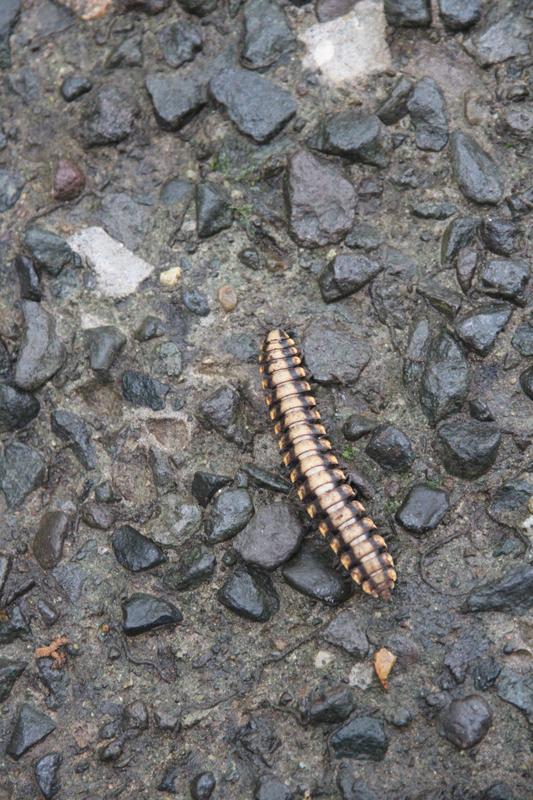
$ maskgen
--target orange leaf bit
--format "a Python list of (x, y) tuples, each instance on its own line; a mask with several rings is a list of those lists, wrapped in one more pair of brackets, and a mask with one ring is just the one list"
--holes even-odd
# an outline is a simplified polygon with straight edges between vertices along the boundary
[(374, 654), (374, 665), (377, 676), (384, 689), (388, 690), (388, 677), (393, 667), (396, 662), (397, 658), (393, 653), (385, 648), (383, 647)]
[(34, 655), (37, 659), (42, 658), (51, 657), (54, 661), (54, 668), (59, 669), (63, 666), (66, 660), (66, 655), (59, 649), (69, 643), (67, 636), (58, 636), (49, 645), (36, 648)]

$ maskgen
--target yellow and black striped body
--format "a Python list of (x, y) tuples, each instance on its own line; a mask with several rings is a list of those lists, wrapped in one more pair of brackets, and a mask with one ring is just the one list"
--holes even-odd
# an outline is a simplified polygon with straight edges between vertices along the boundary
[(388, 599), (396, 579), (392, 556), (388, 553), (384, 539), (377, 532), (376, 525), (367, 515), (340, 467), (324, 427), (309, 383), (301, 354), (293, 339), (283, 330), (275, 329), (265, 337), (260, 357), (260, 369), (266, 402), (278, 441), (284, 465), (290, 469), (290, 478), (310, 517), (317, 520), (318, 528), (354, 581), (372, 596)]

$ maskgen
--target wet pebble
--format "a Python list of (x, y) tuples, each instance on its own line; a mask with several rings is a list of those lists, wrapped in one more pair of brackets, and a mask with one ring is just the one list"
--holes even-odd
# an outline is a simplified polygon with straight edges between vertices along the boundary
[(374, 761), (381, 761), (385, 757), (389, 743), (382, 721), (376, 717), (362, 716), (349, 721), (330, 736), (330, 745), (336, 759), (347, 758), (365, 758)]
[(28, 703), (24, 703), (20, 707), (16, 716), (9, 741), (6, 748), (6, 753), (16, 760), (17, 760), (33, 746), (50, 735), (55, 728), (55, 724), (49, 716), (41, 712), (33, 706)]
[(241, 401), (240, 395), (237, 389), (230, 385), (225, 385), (214, 391), (200, 406), (200, 413), (205, 425), (209, 429), (213, 429), (219, 433), (225, 438), (241, 447), (246, 446), (251, 440), (251, 435), (244, 425), (240, 417)]
[(473, 694), (461, 699), (454, 700), (440, 715), (440, 724), (444, 736), (458, 748), (464, 750), (472, 747), (480, 742), (486, 735), (492, 724), (492, 712), (489, 705), (482, 696)]
[(22, 299), (38, 302), (42, 299), (42, 292), (39, 273), (36, 268), (32, 259), (19, 254), (14, 258), (14, 266), (18, 277), (20, 288), (20, 295)]
[(36, 264), (44, 269), (51, 275), (56, 276), (66, 267), (71, 266), (77, 263), (77, 258), (68, 244), (62, 237), (50, 231), (37, 227), (29, 227), (24, 234), (24, 244)]
[(417, 534), (421, 534), (433, 529), (442, 521), (449, 508), (449, 499), (446, 491), (433, 488), (424, 484), (416, 484), (409, 491), (396, 515), (397, 521), (406, 529)]
[(239, 532), (233, 543), (233, 547), (245, 562), (271, 571), (289, 559), (297, 551), (303, 536), (303, 528), (291, 504), (283, 500), (278, 502), (272, 502), (259, 508), (245, 528)]
[(461, 131), (454, 131), (450, 137), (450, 158), (455, 177), (460, 189), (467, 199), (480, 204), (487, 204), (496, 205), (502, 199), (504, 191), (504, 183), (499, 169), (496, 163), (482, 148), (475, 139)]
[(370, 440), (365, 449), (366, 454), (380, 465), (383, 469), (393, 471), (401, 471), (409, 468), (413, 462), (415, 457), (411, 442), (407, 436), (399, 429), (392, 425), (385, 424), (377, 427), (373, 432)]
[(481, 269), (480, 278), (482, 289), (488, 294), (515, 302), (519, 305), (525, 305), (525, 290), (529, 281), (530, 271), (528, 263), (521, 259), (506, 259), (501, 258), (488, 260)]
[(192, 61), (197, 53), (203, 48), (203, 39), (201, 29), (196, 25), (186, 20), (171, 23), (163, 28), (158, 32), (158, 40), (165, 60), (169, 66), (176, 68), (185, 63)]
[(124, 399), (136, 406), (141, 407), (148, 407), (155, 411), (162, 410), (165, 406), (165, 399), (170, 387), (153, 378), (143, 373), (133, 370), (126, 370), (122, 376), (122, 392)]
[(341, 156), (353, 162), (360, 162), (382, 168), (389, 164), (392, 147), (389, 132), (376, 115), (370, 115), (356, 109), (341, 112), (325, 120), (320, 127), (316, 136), (312, 138), (312, 144), (316, 149), (329, 154)]
[(191, 489), (192, 494), (202, 507), (206, 507), (217, 491), (231, 483), (231, 478), (214, 473), (198, 471), (194, 473)]
[(96, 502), (88, 501), (81, 506), (81, 516), (86, 525), (92, 528), (103, 530), (109, 530), (113, 525), (115, 521), (115, 511), (106, 504)]
[(103, 87), (91, 95), (84, 108), (80, 131), (83, 143), (88, 147), (111, 145), (121, 142), (127, 138), (133, 130), (135, 119), (138, 113), (138, 108), (128, 94), (113, 85)]
[(479, 227), (480, 221), (477, 217), (457, 217), (449, 223), (442, 236), (440, 257), (442, 266), (447, 266), (458, 256), (461, 250), (471, 244)]
[(373, 419), (367, 416), (360, 414), (352, 414), (345, 421), (342, 429), (344, 437), (349, 441), (356, 441), (373, 432), (377, 426), (377, 422)]
[(461, 348), (454, 339), (446, 331), (442, 331), (432, 342), (429, 349), (419, 389), (420, 401), (422, 408), (432, 425), (459, 410), (466, 399), (470, 381), (470, 374), (468, 362)]
[(52, 432), (68, 445), (73, 451), (76, 457), (87, 470), (92, 470), (97, 466), (98, 460), (92, 442), (91, 434), (87, 425), (83, 419), (72, 412), (62, 409), (55, 409), (51, 415), (51, 428)]
[(528, 564), (507, 572), (498, 580), (475, 587), (469, 594), (465, 604), (469, 611), (501, 610), (522, 612), (533, 606), (533, 566)]
[(519, 674), (509, 667), (505, 667), (500, 674), (497, 683), (497, 688), (498, 696), (504, 701), (513, 705), (525, 714), (530, 724), (533, 725), (533, 677), (531, 673), (527, 674)]
[(205, 317), (209, 315), (210, 311), (209, 301), (205, 294), (195, 289), (191, 290), (185, 290), (183, 293), (183, 302), (188, 311), (200, 317)]
[(268, 574), (253, 567), (239, 566), (226, 580), (217, 594), (217, 598), (221, 603), (239, 616), (253, 621), (264, 622), (271, 618), (279, 609), (279, 599), (271, 579)]
[(162, 336), (166, 333), (166, 327), (163, 321), (157, 317), (149, 315), (144, 318), (135, 332), (135, 339), (141, 342), (145, 342)]
[(367, 223), (362, 222), (355, 225), (345, 238), (345, 243), (347, 247), (354, 249), (359, 249), (368, 252), (372, 252), (382, 245), (384, 241), (384, 236), (379, 229)]
[(363, 660), (367, 654), (369, 646), (367, 637), (362, 627), (359, 619), (353, 611), (345, 610), (338, 613), (325, 629), (322, 637), (325, 641), (342, 649), (357, 660)]
[(450, 202), (443, 202), (419, 201), (411, 204), (411, 211), (414, 216), (423, 219), (429, 219), (444, 220), (454, 215), (457, 211), (457, 206)]
[(46, 512), (41, 518), (38, 529), (33, 541), (32, 548), (34, 556), (42, 568), (46, 570), (50, 570), (58, 564), (62, 558), (64, 542), (69, 530), (71, 521), (69, 517), (65, 512), (58, 510)]
[(430, 0), (385, 0), (384, 4), (384, 8), (386, 19), (389, 25), (396, 27), (428, 27), (431, 23), (431, 7)]
[(0, 619), (0, 645), (9, 644), (30, 633), (30, 629), (18, 606), (15, 606), (8, 614), (6, 611)]
[(20, 174), (3, 169), (0, 169), (0, 213), (5, 212), (14, 206), (19, 199), (25, 184), (24, 180)]
[(127, 340), (124, 334), (116, 326), (106, 325), (89, 329), (85, 332), (88, 349), (90, 367), (102, 381), (106, 381), (110, 379), (109, 372), (115, 361), (125, 347)]
[(278, 133), (296, 113), (297, 106), (291, 94), (260, 74), (237, 68), (223, 70), (210, 80), (209, 89), (214, 98), (226, 111), (229, 117), (241, 132), (249, 136), (258, 143), (266, 142)]
[(133, 572), (137, 572), (149, 569), (165, 562), (167, 558), (162, 548), (151, 539), (145, 536), (130, 525), (125, 525), (114, 532), (111, 538), (112, 547), (117, 561), (124, 567)]
[(411, 120), (415, 129), (415, 139), (416, 145), (420, 150), (439, 151), (445, 147), (448, 141), (448, 116), (444, 96), (438, 84), (431, 78), (426, 77), (418, 81), (408, 101), (408, 108)]
[(457, 335), (467, 347), (482, 356), (487, 355), (493, 347), (499, 333), (504, 329), (512, 314), (512, 308), (506, 305), (494, 304), (492, 305), (484, 305), (477, 308), (456, 320), (454, 328)]
[(198, 774), (190, 781), (189, 786), (192, 800), (209, 800), (216, 786), (216, 780), (214, 774), (211, 772), (203, 772)]
[(289, 158), (286, 180), (286, 192), (289, 214), (289, 230), (294, 239), (303, 246), (316, 247), (338, 242), (351, 228), (354, 221), (356, 202), (356, 195), (352, 184), (332, 165), (323, 161), (306, 151), (300, 150)]
[(439, 0), (439, 10), (440, 16), (445, 26), (452, 31), (463, 31), (475, 25), (481, 19), (481, 4), (480, 0)]
[(126, 705), (123, 710), (122, 717), (122, 726), (125, 731), (140, 730), (146, 730), (149, 725), (148, 711), (145, 703), (139, 700), (134, 700)]
[(405, 386), (410, 389), (418, 383), (423, 372), (431, 340), (429, 322), (425, 317), (414, 321), (409, 336), (407, 348), (403, 362), (402, 375)]
[(244, 12), (244, 36), (242, 54), (243, 65), (252, 69), (263, 69), (274, 63), (284, 54), (294, 49), (296, 41), (282, 9), (273, 0), (252, 0), (245, 5)]
[(263, 469), (252, 464), (243, 465), (243, 471), (257, 487), (269, 489), (269, 491), (287, 494), (291, 491), (292, 483), (279, 475)]
[(66, 102), (72, 102), (88, 92), (92, 89), (93, 85), (90, 79), (81, 75), (72, 75), (66, 77), (62, 82), (60, 90), (63, 98)]
[(314, 691), (304, 699), (300, 709), (304, 721), (313, 724), (333, 724), (343, 722), (351, 714), (355, 707), (355, 701), (353, 691), (342, 684), (331, 689)]
[(244, 248), (239, 252), (238, 257), (240, 262), (247, 267), (255, 271), (259, 271), (264, 265), (263, 259), (260, 253), (254, 248)]
[(179, 73), (155, 73), (147, 75), (145, 83), (159, 127), (164, 130), (176, 131), (184, 127), (201, 109), (205, 104), (207, 99), (205, 87), (193, 78), (185, 78)]
[(197, 230), (199, 238), (207, 238), (231, 226), (233, 219), (233, 211), (228, 194), (225, 189), (217, 184), (206, 182), (198, 185), (196, 192), (196, 212)]
[(459, 311), (461, 307), (463, 299), (460, 294), (442, 285), (431, 279), (424, 279), (417, 285), (417, 292), (427, 299), (434, 308), (444, 315), (453, 318)]
[(8, 659), (10, 658), (0, 657), (0, 702), (3, 703), (10, 695), (13, 687), (18, 678), (22, 675), (27, 666), (27, 661)]
[(392, 88), (387, 98), (377, 110), (377, 115), (385, 125), (392, 125), (399, 121), (408, 114), (408, 101), (413, 89), (413, 82), (405, 76), (401, 76), (396, 82)]
[(8, 507), (13, 508), (19, 507), (30, 493), (43, 484), (46, 474), (46, 462), (42, 454), (34, 448), (17, 441), (13, 441), (4, 446), (3, 451), (0, 455), (0, 487), (4, 493)]
[(62, 201), (66, 201), (74, 199), (82, 193), (85, 187), (86, 181), (85, 175), (79, 166), (73, 162), (67, 159), (60, 159), (55, 172), (53, 180), (53, 195), (55, 199)]
[(498, 14), (488, 18), (486, 27), (474, 33), (471, 38), (466, 41), (466, 48), (476, 59), (480, 66), (485, 67), (502, 62), (520, 55), (527, 55), (529, 51), (528, 44), (528, 38), (533, 30), (533, 26), (522, 15), (511, 12), (498, 18)]
[(30, 423), (38, 414), (40, 410), (40, 403), (33, 395), (5, 383), (0, 383), (0, 433), (10, 432), (24, 427)]
[(521, 355), (526, 357), (533, 356), (533, 324), (527, 323), (518, 327), (515, 332), (512, 339), (512, 344), (518, 351)]
[(520, 374), (519, 379), (520, 386), (527, 397), (533, 400), (533, 366), (530, 366)]
[(519, 225), (515, 221), (504, 218), (489, 218), (484, 219), (481, 226), (481, 234), (486, 247), (492, 252), (498, 255), (507, 256), (511, 255), (520, 248), (522, 237), (522, 231)]
[(216, 559), (211, 550), (199, 544), (189, 546), (178, 564), (172, 564), (163, 577), (163, 585), (167, 590), (174, 591), (185, 591), (194, 588), (207, 581), (213, 576), (216, 565)]
[(325, 267), (319, 278), (319, 284), (323, 298), (326, 303), (333, 302), (358, 291), (376, 276), (383, 268), (383, 264), (371, 260), (363, 255), (342, 254), (337, 256)]
[(477, 251), (473, 248), (466, 248), (459, 253), (456, 263), (456, 273), (458, 282), (465, 294), (468, 293), (472, 285), (473, 280), (478, 264), (479, 257)]
[(207, 541), (211, 544), (219, 543), (233, 537), (247, 525), (254, 513), (254, 508), (251, 497), (247, 490), (243, 488), (224, 488), (216, 495), (208, 511), (205, 523), (205, 530)]
[(42, 308), (41, 304), (26, 300), (21, 303), (25, 325), (24, 337), (17, 361), (15, 373), (15, 382), (18, 387), (30, 391), (41, 387), (61, 368), (66, 358), (66, 349), (57, 334), (55, 318)]
[(21, 6), (21, 0), (5, 0), (0, 11), (0, 69), (6, 69), (11, 67), (10, 37), (20, 16)]
[(495, 463), (501, 439), (501, 434), (497, 427), (493, 424), (456, 416), (451, 419), (441, 424), (437, 430), (437, 445), (440, 456), (447, 471), (451, 474), (470, 479), (475, 479), (484, 473)]
[(219, 302), (225, 312), (229, 313), (235, 309), (238, 303), (238, 297), (234, 288), (228, 284), (219, 289), (217, 294)]
[(176, 625), (183, 619), (180, 609), (164, 599), (147, 593), (135, 593), (122, 602), (123, 630), (128, 635), (137, 635), (164, 626)]
[(299, 552), (283, 567), (282, 574), (287, 583), (294, 589), (309, 597), (313, 598), (332, 606), (337, 606), (346, 600), (352, 593), (352, 586), (350, 580), (336, 569), (330, 551), (305, 541)]
[(302, 348), (305, 356), (306, 364), (314, 379), (319, 383), (327, 385), (351, 385), (355, 383), (370, 360), (370, 352), (364, 339), (356, 335), (352, 327), (341, 323), (332, 324), (331, 320), (325, 317), (316, 319), (305, 332), (302, 343)]

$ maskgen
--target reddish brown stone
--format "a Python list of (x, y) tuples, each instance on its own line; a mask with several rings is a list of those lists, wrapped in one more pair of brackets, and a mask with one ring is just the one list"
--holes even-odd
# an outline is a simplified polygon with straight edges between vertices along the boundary
[(70, 200), (79, 196), (85, 187), (85, 176), (81, 169), (74, 163), (65, 159), (61, 159), (58, 164), (54, 178), (53, 191), (54, 197), (58, 200)]

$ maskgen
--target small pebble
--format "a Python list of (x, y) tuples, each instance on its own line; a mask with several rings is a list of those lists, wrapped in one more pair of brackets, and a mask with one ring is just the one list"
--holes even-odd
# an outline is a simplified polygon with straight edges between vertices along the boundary
[(180, 267), (174, 267), (160, 273), (159, 280), (161, 285), (166, 289), (172, 289), (176, 287), (180, 281), (182, 275), (182, 271)]
[(232, 311), (236, 308), (238, 301), (237, 293), (233, 287), (229, 285), (225, 285), (218, 290), (218, 299), (223, 309), (228, 313)]

